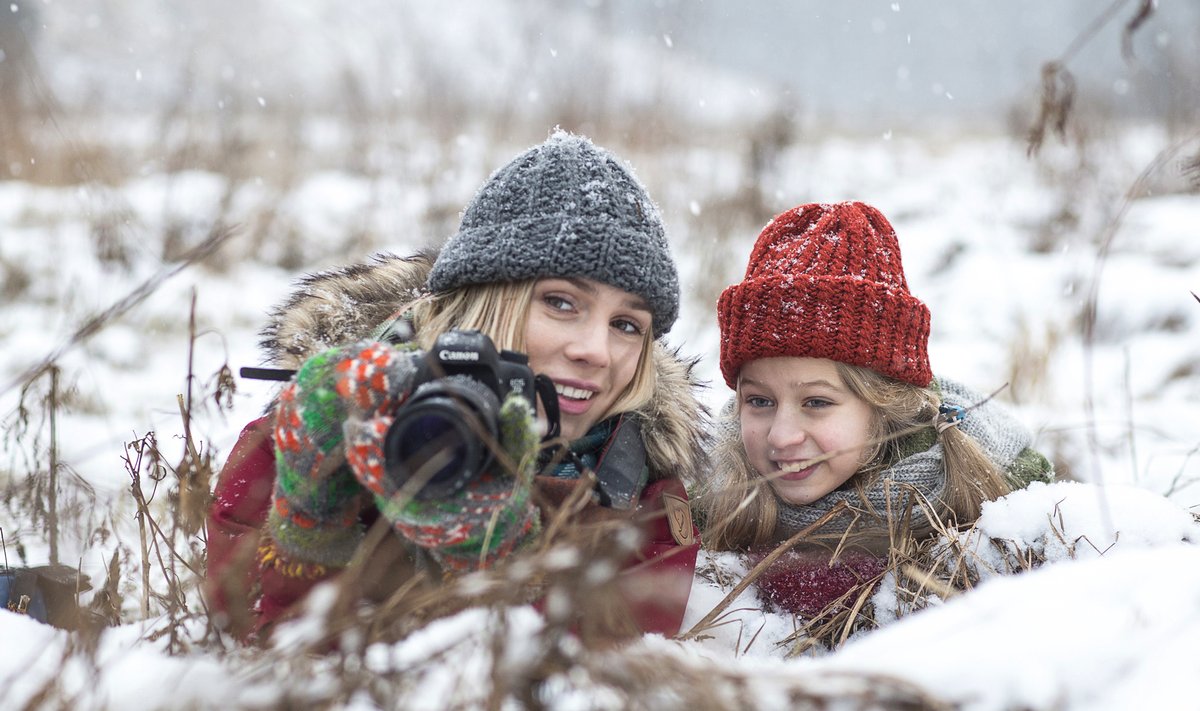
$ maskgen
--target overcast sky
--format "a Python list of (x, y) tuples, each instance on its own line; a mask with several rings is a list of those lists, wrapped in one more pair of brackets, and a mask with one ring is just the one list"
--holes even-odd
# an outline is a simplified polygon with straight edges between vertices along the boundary
[[(610, 6), (592, 2), (595, 13), (609, 12), (609, 20), (625, 31), (665, 36), (676, 51), (693, 53), (713, 63), (755, 73), (790, 87), (803, 108), (835, 111), (847, 119), (882, 112), (894, 119), (917, 114), (992, 111), (1016, 100), (1030, 103), (1038, 96), (1041, 64), (1064, 54), (1074, 40), (1114, 5), (1093, 0), (897, 0), (830, 2), (823, 0), (657, 0), (617, 0)], [(1136, 14), (1140, 1), (1130, 0), (1117, 7), (1105, 29), (1070, 60), (1067, 68), (1100, 100), (1106, 95), (1118, 104), (1140, 103), (1144, 94), (1164, 85), (1168, 63), (1195, 76), (1200, 63), (1200, 2), (1165, 0), (1134, 37), (1139, 66), (1127, 66), (1121, 56), (1122, 27)]]

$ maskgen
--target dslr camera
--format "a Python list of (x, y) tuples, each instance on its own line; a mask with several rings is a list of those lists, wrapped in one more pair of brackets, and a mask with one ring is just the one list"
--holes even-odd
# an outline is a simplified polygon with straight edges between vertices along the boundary
[[(531, 407), (536, 407), (537, 380), (524, 354), (506, 350), (498, 351), (490, 338), (478, 330), (451, 330), (440, 335), (431, 349), (414, 357), (419, 358), (410, 396), (397, 410), (384, 440), (385, 472), (397, 490), (406, 489), (414, 499), (429, 500), (451, 496), (495, 463), (493, 449), (499, 442), (499, 410), (506, 397), (514, 392), (526, 398)], [(547, 409), (552, 431), (557, 432), (557, 401)]]

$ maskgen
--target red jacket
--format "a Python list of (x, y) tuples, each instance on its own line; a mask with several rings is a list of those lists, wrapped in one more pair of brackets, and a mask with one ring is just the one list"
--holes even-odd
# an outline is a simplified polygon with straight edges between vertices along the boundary
[[(207, 522), (207, 574), (205, 588), (211, 614), (240, 637), (252, 640), (264, 632), (322, 580), (337, 575), (337, 571), (309, 577), (290, 577), (268, 564), (259, 564), (258, 548), (265, 526), (274, 488), (275, 464), (270, 418), (264, 417), (247, 424), (218, 478)], [(637, 515), (644, 523), (645, 541), (638, 555), (627, 564), (619, 582), (634, 621), (641, 631), (675, 635), (679, 630), (690, 590), (699, 544), (699, 534), (686, 510), (687, 495), (680, 481), (662, 480), (649, 484), (641, 493)]]

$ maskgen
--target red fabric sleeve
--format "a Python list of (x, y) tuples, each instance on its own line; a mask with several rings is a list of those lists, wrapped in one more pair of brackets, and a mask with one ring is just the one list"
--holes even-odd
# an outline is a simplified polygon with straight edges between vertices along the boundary
[(621, 586), (638, 626), (644, 632), (672, 636), (679, 633), (691, 589), (700, 542), (699, 532), (693, 523), (687, 503), (687, 493), (682, 483), (676, 480), (664, 480), (650, 484), (643, 492), (639, 500), (638, 517), (642, 521), (647, 538), (639, 554), (622, 573)]
[[(619, 608), (600, 613), (594, 609), (585, 614), (579, 609), (576, 630), (586, 636), (593, 630), (602, 637), (623, 636), (631, 632), (656, 633), (671, 637), (679, 633), (691, 588), (699, 546), (699, 533), (692, 521), (684, 487), (679, 481), (665, 480), (650, 484), (642, 491), (632, 518), (639, 522), (643, 536), (642, 546), (623, 566), (616, 582), (621, 601)], [(564, 502), (572, 498), (576, 489), (587, 484), (579, 479), (537, 477), (536, 489), (543, 507), (543, 520), (552, 520)], [(615, 518), (628, 519), (632, 514), (591, 503), (572, 515), (572, 520), (583, 524)], [(544, 609), (545, 598), (533, 602), (539, 610)]]
[(328, 576), (291, 577), (282, 574), (271, 564), (261, 564), (263, 556), (259, 549), (273, 494), (275, 479), (275, 458), (271, 418), (265, 417), (253, 421), (245, 427), (219, 475), (207, 520), (207, 568), (204, 588), (211, 614), (217, 617), (218, 624), (229, 629), (238, 637), (247, 640), (252, 639), (308, 593), (315, 584)]
[[(274, 489), (275, 467), (271, 419), (264, 417), (247, 424), (218, 478), (207, 522), (207, 568), (205, 591), (212, 613), (239, 638), (251, 641), (302, 599), (317, 583), (337, 572), (305, 577), (285, 576), (259, 549)], [(690, 592), (699, 545), (699, 533), (686, 510), (687, 494), (680, 481), (653, 482), (641, 494), (637, 515), (647, 536), (644, 544), (622, 573), (619, 585), (640, 630), (670, 636), (678, 634)], [(676, 514), (673, 534), (672, 507)], [(667, 497), (676, 497), (669, 507)]]

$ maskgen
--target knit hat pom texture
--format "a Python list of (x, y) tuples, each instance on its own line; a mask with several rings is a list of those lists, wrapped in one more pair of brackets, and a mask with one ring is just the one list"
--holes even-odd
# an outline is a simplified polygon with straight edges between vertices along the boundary
[(909, 293), (895, 231), (879, 210), (859, 202), (802, 205), (778, 215), (761, 231), (750, 257), (743, 282), (726, 288), (718, 300), (718, 319), (721, 335), (720, 367), (728, 385), (735, 389), (740, 368), (751, 360), (774, 357), (819, 357), (863, 367), (924, 388), (932, 381), (927, 349), (930, 326), (929, 308)]

